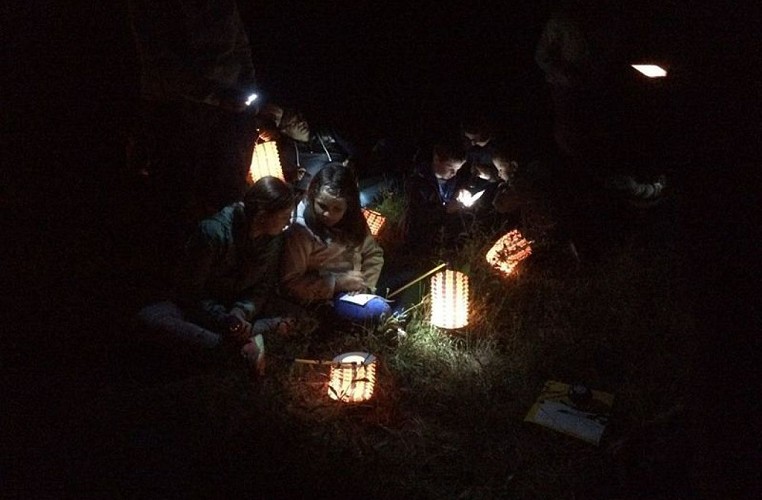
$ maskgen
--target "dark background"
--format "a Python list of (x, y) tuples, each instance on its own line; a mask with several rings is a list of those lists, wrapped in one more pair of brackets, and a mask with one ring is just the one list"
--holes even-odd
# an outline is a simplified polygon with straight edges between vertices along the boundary
[[(53, 2), (19, 2), (3, 7), (5, 64), (3, 83), (3, 161), (0, 194), (2, 217), (2, 298), (3, 444), (4, 454), (0, 478), (10, 477), (34, 434), (52, 432), (61, 413), (109, 386), (111, 335), (129, 310), (138, 278), (127, 264), (135, 186), (124, 166), (124, 147), (137, 110), (139, 72), (125, 5), (108, 2), (57, 4)], [(707, 340), (697, 365), (694, 432), (704, 459), (698, 461), (699, 474), (712, 474), (720, 484), (751, 484), (756, 474), (758, 424), (755, 367), (759, 350), (758, 267), (759, 112), (762, 84), (760, 80), (759, 6), (737, 3), (708, 6), (693, 2), (655, 1), (623, 4), (632, 37), (631, 53), (667, 58), (675, 68), (660, 95), (664, 104), (658, 130), (680, 194), (680, 228), (697, 320)], [(457, 115), (467, 103), (488, 101), (511, 124), (521, 124), (527, 138), (542, 146), (549, 139), (550, 109), (541, 73), (533, 61), (533, 50), (553, 2), (412, 2), (403, 8), (383, 2), (240, 2), (242, 15), (248, 24), (260, 84), (274, 100), (295, 101), (314, 115), (341, 126), (365, 148), (381, 137), (440, 131), (457, 124)]]

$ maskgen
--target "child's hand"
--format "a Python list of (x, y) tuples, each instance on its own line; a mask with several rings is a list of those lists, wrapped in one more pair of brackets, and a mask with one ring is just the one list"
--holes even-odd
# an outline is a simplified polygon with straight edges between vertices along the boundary
[(245, 313), (241, 310), (237, 308), (233, 308), (230, 313), (225, 316), (222, 320), (222, 324), (224, 332), (229, 339), (235, 343), (243, 344), (246, 343), (251, 335), (252, 324), (245, 319)]
[(363, 291), (368, 288), (360, 271), (353, 270), (336, 275), (335, 291), (339, 292), (342, 291), (348, 292), (357, 291)]

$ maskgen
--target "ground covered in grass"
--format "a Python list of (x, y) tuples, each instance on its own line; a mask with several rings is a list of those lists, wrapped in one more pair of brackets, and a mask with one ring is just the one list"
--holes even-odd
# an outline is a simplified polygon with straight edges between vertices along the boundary
[[(376, 328), (341, 329), (333, 325), (305, 328), (291, 338), (267, 338), (268, 365), (266, 377), (252, 377), (239, 358), (215, 358), (189, 351), (166, 352), (136, 341), (138, 326), (128, 320), (113, 327), (113, 341), (101, 347), (105, 361), (79, 376), (88, 380), (88, 391), (64, 403), (58, 419), (40, 422), (41, 433), (26, 444), (22, 455), (46, 477), (35, 486), (42, 491), (113, 493), (144, 497), (235, 494), (266, 498), (296, 497), (310, 498), (342, 494), (380, 498), (596, 498), (675, 497), (689, 492), (687, 463), (692, 450), (685, 432), (685, 400), (691, 392), (691, 368), (697, 341), (676, 246), (674, 211), (669, 204), (646, 216), (604, 249), (599, 260), (577, 262), (562, 244), (537, 252), (506, 279), (488, 267), (482, 255), (492, 241), (475, 239), (453, 259), (452, 265), (468, 272), (471, 286), (470, 324), (457, 331), (445, 331), (429, 326), (430, 299), (411, 304), (403, 321), (392, 320)], [(615, 394), (613, 415), (599, 447), (522, 420), (547, 380), (579, 383)], [(293, 363), (292, 358), (327, 359), (348, 351), (371, 352), (378, 358), (377, 384), (372, 400), (348, 406), (327, 397), (328, 366)], [(108, 297), (106, 311), (122, 310), (126, 316), (138, 303), (140, 280), (121, 279), (123, 293)], [(392, 237), (386, 241), (388, 259), (415, 259), (396, 246)]]

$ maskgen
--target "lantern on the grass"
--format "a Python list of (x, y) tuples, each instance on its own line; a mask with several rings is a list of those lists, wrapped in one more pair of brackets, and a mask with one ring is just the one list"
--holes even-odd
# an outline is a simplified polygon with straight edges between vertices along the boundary
[(431, 325), (446, 329), (456, 329), (468, 325), (469, 294), (469, 285), (468, 276), (463, 273), (452, 270), (445, 270), (434, 275), (431, 281)]
[(520, 231), (516, 229), (509, 232), (500, 238), (490, 249), (486, 255), (486, 260), (493, 268), (507, 276), (511, 274), (515, 268), (517, 264), (529, 256), (532, 252), (530, 242), (523, 237)]
[(334, 357), (330, 372), (330, 381), (328, 387), (328, 394), (332, 399), (350, 403), (362, 402), (371, 398), (375, 386), (376, 370), (376, 358), (371, 354), (363, 352), (350, 352)]
[(383, 215), (375, 211), (363, 207), (362, 212), (366, 219), (368, 225), (373, 236), (377, 236), (385, 223), (386, 219)]
[(249, 171), (248, 180), (251, 185), (259, 179), (268, 176), (276, 177), (282, 180), (285, 180), (280, 161), (276, 143), (275, 141), (271, 141), (258, 144), (253, 148), (252, 159)]

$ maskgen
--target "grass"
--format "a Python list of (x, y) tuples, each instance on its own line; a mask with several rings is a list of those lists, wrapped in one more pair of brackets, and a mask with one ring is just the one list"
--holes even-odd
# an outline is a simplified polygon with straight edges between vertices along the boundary
[[(499, 278), (482, 262), (486, 242), (475, 240), (461, 252), (458, 265), (469, 267), (472, 293), (471, 324), (457, 333), (441, 331), (428, 325), (429, 306), (427, 298), (410, 311), (403, 338), (396, 334), (396, 327), (330, 333), (271, 345), (273, 352), (309, 353), (328, 359), (340, 352), (359, 350), (373, 353), (381, 360), (374, 399), (358, 406), (343, 405), (326, 398), (327, 368), (281, 363), (272, 366), (262, 385), (272, 416), (301, 434), (306, 448), (322, 450), (329, 445), (331, 452), (318, 452), (321, 468), (353, 471), (373, 497), (478, 498), (565, 498), (614, 490), (621, 496), (631, 487), (644, 463), (660, 461), (659, 441), (639, 444), (636, 450), (629, 449), (633, 437), (665, 413), (678, 411), (688, 386), (693, 329), (677, 287), (676, 257), (663, 242), (649, 242), (647, 230), (610, 249), (599, 263), (577, 266), (561, 252), (523, 264), (513, 277)], [(614, 417), (600, 448), (521, 421), (547, 379), (581, 383), (616, 394)], [(660, 445), (672, 448), (675, 443), (667, 436)], [(628, 463), (630, 453), (638, 454), (637, 464)], [(395, 213), (386, 211), (393, 228)], [(647, 486), (657, 490), (666, 487), (655, 483)]]
[[(665, 209), (658, 223), (645, 224), (608, 248), (599, 261), (577, 264), (563, 248), (550, 247), (521, 264), (510, 278), (498, 277), (482, 258), (491, 241), (476, 237), (455, 257), (454, 266), (468, 271), (471, 288), (470, 325), (456, 332), (442, 331), (428, 325), (428, 298), (411, 308), (403, 322), (392, 320), (376, 328), (332, 329), (333, 325), (308, 328), (291, 338), (267, 338), (268, 364), (266, 377), (252, 380), (238, 360), (182, 378), (119, 389), (75, 415), (75, 426), (94, 436), (118, 431), (117, 449), (127, 450), (113, 470), (132, 470), (132, 476), (106, 475), (97, 484), (142, 492), (140, 484), (161, 495), (179, 490), (215, 494), (221, 491), (273, 498), (286, 496), (310, 498), (347, 493), (375, 498), (574, 498), (668, 496), (675, 492), (674, 470), (684, 459), (685, 444), (673, 426), (680, 421), (696, 339), (680, 279), (680, 260), (673, 247), (671, 212)], [(522, 420), (548, 379), (580, 383), (615, 394), (613, 416), (599, 448)], [(293, 363), (292, 357), (328, 359), (347, 351), (371, 352), (378, 358), (377, 383), (372, 400), (354, 406), (327, 398), (328, 367)], [(388, 216), (387, 229), (380, 237), (388, 259), (417, 259), (402, 252), (398, 242), (399, 201), (387, 197), (377, 209)], [(115, 413), (123, 416), (107, 425), (95, 422), (94, 414)], [(111, 448), (103, 448), (91, 460), (115, 461)]]

